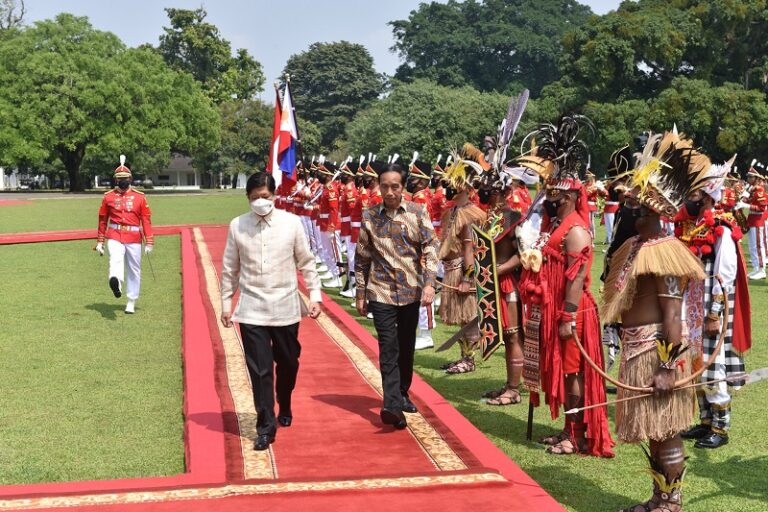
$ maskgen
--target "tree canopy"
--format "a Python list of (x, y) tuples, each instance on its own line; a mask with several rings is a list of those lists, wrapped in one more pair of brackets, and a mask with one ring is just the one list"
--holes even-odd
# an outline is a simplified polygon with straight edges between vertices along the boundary
[(371, 151), (386, 153), (419, 151), (422, 159), (433, 159), (450, 147), (458, 147), (469, 141), (481, 146), (485, 135), (494, 134), (498, 123), (506, 112), (508, 98), (498, 93), (482, 93), (470, 87), (454, 88), (439, 85), (427, 80), (419, 79), (409, 83), (397, 84), (389, 95), (358, 115), (346, 130), (348, 137), (346, 151), (351, 154), (362, 154)]
[(95, 30), (85, 18), (62, 13), (54, 19), (38, 22), (13, 37), (0, 41), (0, 162), (7, 165), (47, 165), (59, 159), (69, 176), (71, 190), (82, 190), (81, 165), (87, 153), (110, 155), (113, 161), (120, 153), (140, 153), (157, 162), (168, 161), (171, 150), (190, 152), (214, 145), (218, 136), (218, 124), (215, 110), (192, 77), (169, 69), (160, 56), (148, 49), (127, 49), (114, 34)]
[(333, 150), (337, 140), (344, 132), (346, 124), (359, 112), (371, 104), (383, 90), (383, 79), (374, 69), (373, 60), (367, 49), (361, 45), (343, 41), (332, 43), (313, 43), (306, 52), (290, 56), (283, 71), (291, 75), (291, 88), (296, 108), (302, 119), (312, 122), (320, 129), (322, 149), (326, 152)]
[(450, 0), (446, 3), (434, 2), (420, 4), (419, 8), (411, 12), (408, 19), (391, 22), (395, 39), (394, 47), (404, 62), (397, 70), (395, 78), (406, 81), (418, 78), (427, 78), (443, 85), (456, 86), (469, 85), (482, 91), (514, 92), (528, 87), (536, 97), (543, 86), (559, 78), (558, 62), (562, 54), (561, 41), (565, 33), (585, 24), (592, 14), (590, 8), (573, 0), (473, 0), (461, 1)]
[(260, 64), (244, 49), (238, 49), (233, 57), (230, 42), (223, 38), (216, 26), (206, 21), (207, 13), (202, 7), (194, 10), (169, 8), (165, 9), (170, 21), (170, 27), (164, 27), (164, 32), (160, 37), (158, 50), (168, 64), (175, 69), (188, 72), (202, 84), (203, 88), (212, 100), (218, 104), (234, 98), (247, 100), (252, 98), (263, 89), (265, 78)]

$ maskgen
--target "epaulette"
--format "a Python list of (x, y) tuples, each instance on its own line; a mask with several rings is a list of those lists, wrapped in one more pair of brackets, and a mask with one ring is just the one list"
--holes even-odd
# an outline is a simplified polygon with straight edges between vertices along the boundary
[(135, 192), (141, 195), (145, 195), (144, 193), (138, 190), (132, 188), (131, 190), (134, 192)]
[(115, 189), (112, 189), (107, 191), (103, 194), (106, 195), (107, 195), (115, 191), (113, 190)]

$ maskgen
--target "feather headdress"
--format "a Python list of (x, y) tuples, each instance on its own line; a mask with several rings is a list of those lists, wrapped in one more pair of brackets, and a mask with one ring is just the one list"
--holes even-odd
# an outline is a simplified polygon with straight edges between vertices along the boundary
[(510, 98), (506, 115), (498, 127), (496, 137), (485, 136), (484, 145), (488, 152), (488, 158), (490, 166), (482, 176), (482, 184), (494, 188), (505, 188), (511, 179), (504, 174), (507, 153), (511, 140), (514, 135), (526, 108), (530, 92), (526, 89), (518, 96)]
[(654, 211), (672, 219), (681, 208), (688, 193), (703, 188), (709, 179), (707, 172), (712, 165), (708, 158), (694, 148), (691, 141), (680, 137), (676, 131), (650, 135), (632, 176), (631, 186), (638, 190), (637, 197), (641, 204)]
[(456, 150), (452, 150), (449, 158), (452, 162), (446, 165), (444, 172), (444, 178), (449, 181), (452, 187), (460, 191), (472, 186), (476, 178), (486, 172), (484, 166), (473, 158), (480, 158), (487, 164), (481, 151), (467, 143), (462, 149), (461, 153)]
[(593, 125), (587, 117), (579, 115), (563, 115), (556, 124), (546, 123), (539, 125), (537, 129), (528, 135), (536, 138), (537, 144), (530, 154), (521, 156), (518, 160), (520, 164), (537, 172), (546, 180), (547, 188), (565, 190), (576, 190), (581, 188), (581, 182), (584, 177), (585, 165), (589, 152), (586, 144), (580, 137), (583, 127), (587, 127), (594, 133)]

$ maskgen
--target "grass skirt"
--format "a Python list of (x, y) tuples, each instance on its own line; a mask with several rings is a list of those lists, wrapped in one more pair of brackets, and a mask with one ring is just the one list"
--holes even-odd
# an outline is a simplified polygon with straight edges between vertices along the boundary
[[(693, 388), (674, 392), (662, 398), (649, 397), (616, 404), (616, 433), (620, 441), (627, 443), (635, 443), (648, 440), (663, 441), (690, 427), (695, 413), (695, 396)], [(661, 334), (661, 324), (651, 325), (622, 329), (622, 352), (619, 379), (626, 384), (636, 386), (647, 386), (652, 383), (654, 374), (660, 363), (655, 341)], [(681, 357), (685, 367), (676, 370), (676, 381), (691, 374), (690, 351), (686, 351)], [(640, 394), (624, 390), (619, 388), (617, 396), (619, 399)]]
[(452, 259), (445, 261), (443, 282), (445, 285), (441, 293), (441, 302), (439, 312), (441, 319), (445, 324), (463, 326), (476, 317), (478, 313), (477, 309), (476, 294), (472, 292), (466, 295), (459, 294), (456, 289), (460, 285), (463, 275), (463, 258)]

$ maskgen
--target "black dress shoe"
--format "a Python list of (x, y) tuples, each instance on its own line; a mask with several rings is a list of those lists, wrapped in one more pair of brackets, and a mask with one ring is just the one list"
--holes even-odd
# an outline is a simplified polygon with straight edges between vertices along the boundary
[(275, 440), (275, 435), (262, 434), (257, 436), (254, 446), (254, 450), (261, 451), (268, 449), (270, 444), (272, 444)]
[(680, 434), (683, 439), (694, 439), (698, 440), (705, 437), (710, 436), (711, 430), (708, 425), (699, 424)]
[(417, 407), (415, 405), (410, 399), (409, 397), (405, 396), (403, 398), (403, 404), (402, 408), (403, 412), (408, 413), (417, 413), (418, 411)]
[(120, 298), (121, 297), (121, 293), (119, 281), (117, 277), (111, 277), (109, 280), (109, 285), (113, 293), (116, 298)]
[(391, 410), (386, 408), (382, 408), (380, 414), (381, 419), (384, 424), (389, 425), (393, 425), (397, 429), (404, 429), (408, 426), (404, 415), (402, 411), (398, 410)]
[(728, 436), (720, 434), (716, 432), (711, 432), (709, 435), (698, 440), (694, 445), (695, 448), (702, 448), (715, 449), (728, 444), (729, 440)]
[(292, 415), (285, 415), (281, 414), (277, 416), (277, 420), (280, 425), (284, 427), (290, 427), (292, 423)]

